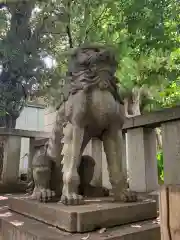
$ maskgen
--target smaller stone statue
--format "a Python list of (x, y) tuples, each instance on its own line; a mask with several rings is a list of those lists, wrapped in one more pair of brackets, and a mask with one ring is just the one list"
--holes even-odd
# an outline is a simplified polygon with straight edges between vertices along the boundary
[[(43, 146), (43, 145), (36, 149), (36, 153), (33, 160), (34, 164), (33, 173), (34, 179), (29, 184), (27, 191), (28, 193), (32, 194), (32, 199), (38, 199), (44, 202), (53, 201), (57, 201), (60, 199), (62, 188), (62, 184), (63, 183), (59, 184), (59, 173), (60, 169), (56, 166), (54, 164), (47, 156), (46, 158), (45, 150), (47, 147), (47, 145)], [(99, 187), (91, 185), (91, 181), (93, 177), (94, 173), (95, 162), (93, 158), (87, 155), (83, 155), (81, 158), (81, 162), (78, 169), (78, 173), (80, 177), (80, 183), (78, 193), (84, 197), (100, 197), (109, 196), (109, 190), (103, 187)], [(51, 172), (51, 177), (49, 178), (49, 176), (44, 174), (45, 172), (45, 165), (47, 166), (46, 173)], [(46, 178), (50, 179), (49, 186), (46, 182)], [(48, 190), (43, 190), (48, 187)]]

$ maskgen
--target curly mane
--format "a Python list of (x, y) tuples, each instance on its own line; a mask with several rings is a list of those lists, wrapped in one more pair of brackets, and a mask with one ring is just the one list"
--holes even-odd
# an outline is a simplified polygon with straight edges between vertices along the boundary
[(118, 64), (115, 58), (115, 55), (113, 51), (109, 49), (104, 47), (99, 47), (92, 46), (88, 47), (81, 47), (76, 49), (72, 55), (70, 61), (69, 60), (68, 74), (67, 74), (70, 81), (70, 94), (74, 94), (81, 90), (88, 90), (95, 86), (98, 86), (100, 82), (106, 83), (107, 89), (113, 94), (114, 98), (122, 104), (123, 103), (118, 93), (117, 86), (117, 79), (115, 76), (116, 69)]

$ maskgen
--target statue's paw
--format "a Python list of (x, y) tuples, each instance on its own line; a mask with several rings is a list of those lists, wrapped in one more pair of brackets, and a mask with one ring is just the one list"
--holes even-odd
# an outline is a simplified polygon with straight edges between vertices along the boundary
[(37, 200), (37, 197), (35, 193), (33, 192), (28, 198), (32, 200)]
[(133, 192), (128, 190), (123, 190), (123, 191), (119, 193), (121, 194), (118, 194), (114, 195), (115, 202), (116, 201), (129, 202), (135, 202), (139, 199), (137, 199), (137, 195)]
[(51, 189), (39, 189), (34, 193), (33, 193), (31, 197), (32, 199), (36, 199), (41, 202), (48, 202), (52, 200), (55, 196), (55, 192), (50, 190)]
[(71, 193), (73, 194), (63, 195), (61, 197), (61, 203), (63, 203), (65, 205), (82, 205), (84, 203), (83, 198), (82, 196), (75, 193)]

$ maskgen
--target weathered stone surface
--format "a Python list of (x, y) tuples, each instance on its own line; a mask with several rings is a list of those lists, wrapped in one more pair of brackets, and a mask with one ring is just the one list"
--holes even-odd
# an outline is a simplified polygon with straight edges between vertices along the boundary
[(52, 203), (44, 204), (22, 198), (9, 198), (8, 203), (10, 209), (22, 214), (32, 217), (36, 219), (70, 232), (85, 232), (92, 231), (98, 228), (111, 227), (124, 224), (156, 218), (157, 214), (156, 207), (156, 202), (151, 200), (145, 200), (140, 202), (134, 203), (114, 203), (109, 200), (111, 199), (95, 201), (87, 201), (85, 205), (75, 206), (65, 206), (62, 204)]
[(50, 133), (46, 132), (38, 131), (30, 131), (28, 130), (14, 129), (0, 128), (0, 135), (5, 136), (16, 136), (31, 138), (31, 137), (34, 138), (48, 138), (50, 137)]
[(19, 168), (20, 158), (21, 142), (21, 138), (16, 136), (11, 136), (6, 138), (4, 149), (3, 168), (2, 170), (1, 179), (3, 183), (17, 183), (19, 175)]
[(156, 144), (156, 136), (155, 129), (147, 128), (136, 128), (134, 129), (128, 129), (127, 132), (127, 141), (128, 157), (127, 155), (128, 161), (128, 169), (129, 183), (129, 187), (132, 191), (139, 192), (147, 192), (154, 191), (158, 189), (158, 172), (157, 168), (156, 149), (157, 149)]
[[(118, 64), (116, 60), (114, 51), (110, 48), (106, 46), (80, 46), (71, 56), (69, 63), (67, 75), (69, 82), (69, 93), (63, 104), (59, 107), (51, 136), (47, 144), (41, 153), (33, 159), (33, 176), (35, 185), (33, 195), (36, 199), (45, 202), (49, 199), (53, 199), (54, 195), (58, 195), (50, 185), (52, 178), (53, 172), (51, 168), (52, 165), (56, 166), (62, 163), (62, 172), (61, 168), (58, 175), (61, 176), (62, 189), (61, 196), (61, 202), (66, 205), (78, 205), (82, 203), (83, 194), (79, 194), (79, 184), (83, 183), (78, 173), (78, 167), (82, 161), (81, 157), (85, 148), (90, 140), (96, 138), (102, 140), (107, 160), (108, 170), (112, 187), (112, 192), (115, 199), (120, 199), (125, 202), (135, 202), (137, 199), (135, 194), (127, 190), (127, 185), (126, 172), (124, 175), (124, 165), (122, 160), (123, 150), (122, 126), (125, 120), (123, 102), (119, 94), (117, 87), (117, 79), (115, 75), (116, 68)], [(101, 153), (94, 162), (101, 167)], [(99, 152), (99, 148), (95, 149), (96, 143), (92, 152)], [(102, 176), (99, 174), (100, 186)], [(60, 181), (56, 181), (57, 185), (60, 186)], [(102, 143), (98, 141), (100, 148)], [(92, 177), (89, 182), (92, 181)]]
[(28, 201), (21, 199), (17, 199), (13, 198), (15, 199), (9, 199), (8, 204), (8, 205), (10, 209), (28, 216), (39, 220), (52, 225), (57, 226), (62, 229), (66, 230), (70, 232), (76, 232), (76, 216), (78, 215), (69, 208), (61, 206), (61, 204), (53, 203), (44, 204), (33, 201)]
[(1, 194), (16, 193), (25, 193), (25, 192), (27, 188), (27, 184), (24, 182), (17, 181), (19, 182), (11, 183), (4, 183), (0, 182), (0, 192)]
[(77, 221), (77, 232), (84, 232), (93, 230), (97, 228), (107, 227), (111, 227), (119, 225), (126, 224), (143, 220), (151, 219), (157, 216), (155, 204), (151, 202), (128, 203), (124, 204), (116, 203), (109, 203), (91, 204), (88, 208), (86, 213), (86, 207), (78, 212)]
[(159, 208), (159, 188), (157, 191), (153, 191), (148, 193), (138, 193), (138, 198), (141, 199), (148, 199), (146, 198), (154, 200), (156, 202), (156, 206), (158, 210)]
[(107, 229), (101, 232), (97, 231), (89, 233), (79, 234), (73, 234), (62, 231), (34, 219), (31, 219), (19, 214), (12, 212), (5, 211), (0, 213), (0, 216), (2, 220), (2, 224), (1, 228), (3, 240), (78, 240), (82, 239), (95, 240), (142, 240), (146, 239), (147, 240), (160, 240), (160, 230), (159, 225), (156, 220), (152, 221), (139, 222), (135, 224), (132, 224), (124, 226)]
[(162, 136), (163, 148), (164, 168), (164, 180), (165, 184), (179, 184), (180, 180), (179, 167), (180, 169), (180, 120), (178, 121), (174, 121), (166, 123), (162, 125)]
[(149, 127), (159, 127), (161, 123), (164, 123), (169, 121), (176, 120), (180, 119), (180, 107), (178, 106), (173, 108), (168, 108), (158, 111), (153, 112), (138, 116), (130, 118), (126, 120), (123, 126), (123, 129), (126, 130), (131, 128), (142, 127), (144, 126)]
[(56, 240), (65, 239), (63, 238), (69, 234), (67, 233), (59, 230), (54, 227), (52, 227), (43, 223), (23, 216), (24, 215), (17, 214), (13, 212), (7, 211), (5, 211), (0, 213), (1, 221), (1, 228), (2, 236), (3, 240)]

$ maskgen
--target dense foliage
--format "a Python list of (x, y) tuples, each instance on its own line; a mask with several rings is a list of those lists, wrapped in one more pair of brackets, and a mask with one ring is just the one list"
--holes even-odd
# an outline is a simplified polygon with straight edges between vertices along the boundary
[(180, 43), (179, 32), (180, 28), (179, 24), (180, 20), (180, 2), (175, 0), (169, 1), (149, 0), (138, 1), (132, 0), (126, 1), (122, 0), (118, 1), (104, 1), (80, 0), (78, 1), (71, 1), (65, 7), (69, 15), (67, 39), (60, 38), (53, 51), (57, 64), (54, 70), (54, 75), (57, 77), (51, 80), (51, 89), (47, 88), (48, 99), (53, 102), (58, 99), (59, 93), (57, 89), (61, 90), (59, 84), (62, 85), (60, 79), (64, 79), (66, 68), (66, 57), (62, 53), (72, 47), (76, 47), (83, 43), (99, 42), (107, 44), (113, 44), (116, 49), (119, 66), (117, 73), (121, 95), (129, 101), (133, 99), (136, 102), (133, 97), (139, 98), (138, 102), (140, 110), (151, 110), (166, 106), (170, 106), (179, 103), (179, 97), (178, 90), (179, 86), (180, 54)]
[(119, 66), (117, 71), (120, 93), (131, 108), (128, 108), (128, 114), (141, 114), (141, 112), (150, 110), (179, 104), (180, 100), (179, 87), (180, 89), (180, 79), (179, 75), (180, 69), (180, 4), (179, 0), (143, 0), (139, 1), (131, 0), (75, 0), (52, 0), (10, 1), (10, 0), (0, 4), (0, 59), (2, 71), (0, 78), (0, 107), (1, 117), (0, 125), (8, 125), (12, 126), (12, 118), (15, 121), (28, 98), (29, 95), (44, 95), (48, 103), (55, 105), (60, 103), (66, 94), (66, 80), (67, 61), (70, 49), (78, 46), (84, 43), (90, 43), (95, 42), (113, 45), (116, 50)]
[(37, 89), (43, 78), (46, 74), (47, 68), (43, 60), (48, 55), (49, 49), (54, 40), (53, 35), (58, 27), (57, 26), (59, 22), (62, 23), (65, 18), (65, 13), (60, 10), (56, 14), (56, 5), (48, 1), (47, 3), (42, 1), (14, 1), (5, 1), (0, 3), (0, 64), (1, 68), (0, 83), (0, 111), (1, 115), (0, 120), (0, 126), (14, 127), (16, 120), (25, 104), (30, 94)]

